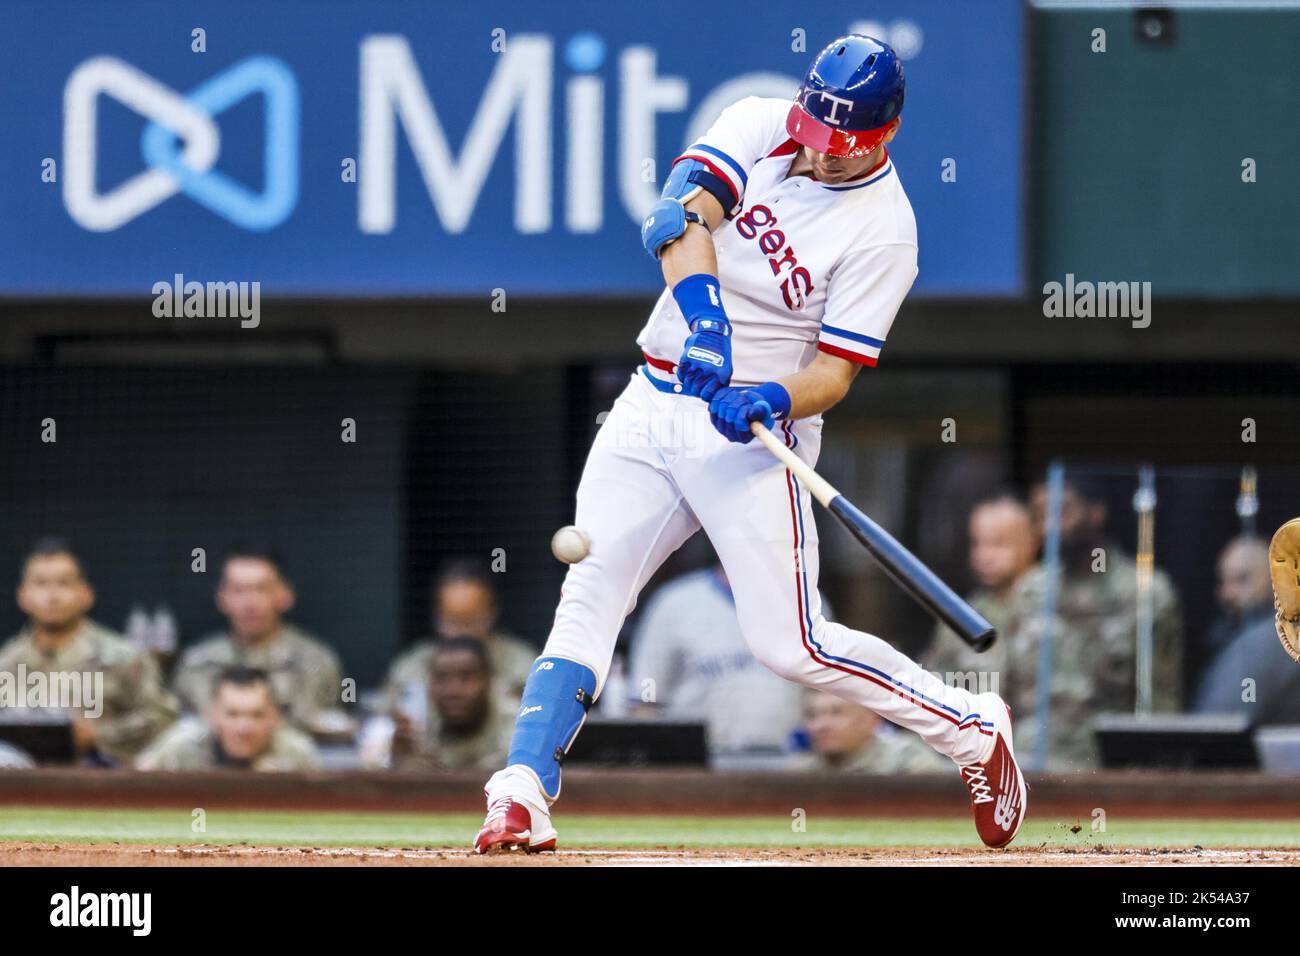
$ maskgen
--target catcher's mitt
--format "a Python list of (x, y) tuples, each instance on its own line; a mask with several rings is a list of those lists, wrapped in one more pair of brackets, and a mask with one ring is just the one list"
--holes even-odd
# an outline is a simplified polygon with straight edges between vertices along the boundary
[(1270, 571), (1274, 597), (1276, 630), (1282, 646), (1292, 659), (1300, 663), (1300, 518), (1294, 518), (1282, 525), (1272, 538), (1269, 550)]

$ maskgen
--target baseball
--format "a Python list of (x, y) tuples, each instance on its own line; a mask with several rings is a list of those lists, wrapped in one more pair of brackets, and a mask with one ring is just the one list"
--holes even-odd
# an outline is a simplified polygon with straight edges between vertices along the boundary
[(591, 548), (591, 540), (587, 533), (575, 526), (570, 525), (561, 528), (555, 532), (551, 542), (551, 548), (554, 555), (558, 560), (567, 564), (573, 564), (581, 561), (587, 557)]

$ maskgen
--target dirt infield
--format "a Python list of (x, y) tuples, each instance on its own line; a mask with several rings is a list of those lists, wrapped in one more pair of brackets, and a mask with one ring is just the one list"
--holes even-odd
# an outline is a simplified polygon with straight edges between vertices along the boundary
[(1031, 818), (1010, 851), (986, 851), (976, 841), (958, 779), (844, 778), (654, 770), (584, 771), (567, 778), (560, 853), (529, 856), (473, 857), (464, 849), (481, 821), (481, 774), (426, 776), (331, 774), (260, 776), (208, 774), (148, 776), (59, 771), (0, 776), (0, 866), (320, 866), (923, 866), (1300, 866), (1300, 792), (1293, 782), (1259, 775), (1219, 775), (1108, 773), (1032, 780)]
[(79, 866), (86, 867), (143, 866), (382, 866), (405, 867), (438, 866), (913, 866), (1062, 866), (1243, 865), (1300, 866), (1300, 850), (1293, 848), (1193, 849), (1019, 847), (1003, 851), (971, 849), (908, 847), (863, 850), (838, 848), (777, 849), (703, 848), (623, 848), (573, 849), (541, 854), (499, 854), (481, 858), (462, 850), (409, 848), (133, 845), (129, 844), (91, 845), (15, 843), (0, 845), (0, 866)]

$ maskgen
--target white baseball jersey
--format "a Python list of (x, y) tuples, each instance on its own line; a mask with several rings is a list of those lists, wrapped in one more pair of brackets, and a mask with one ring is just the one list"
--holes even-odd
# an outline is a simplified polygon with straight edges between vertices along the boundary
[[(748, 96), (724, 110), (707, 133), (681, 155), (701, 162), (729, 185), (736, 201), (714, 236), (724, 308), (732, 324), (733, 385), (753, 385), (785, 376), (806, 367), (818, 349), (865, 365), (875, 365), (892, 323), (917, 274), (917, 240), (915, 218), (892, 161), (887, 154), (880, 165), (852, 181), (830, 186), (809, 176), (786, 176), (799, 147), (785, 132), (789, 100)], [(637, 341), (653, 366), (665, 374), (677, 362), (689, 331), (670, 290), (663, 291)]]

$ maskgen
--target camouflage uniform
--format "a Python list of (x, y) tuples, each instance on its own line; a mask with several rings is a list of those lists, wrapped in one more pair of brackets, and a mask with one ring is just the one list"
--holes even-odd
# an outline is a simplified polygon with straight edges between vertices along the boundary
[[(493, 688), (499, 702), (508, 710), (516, 710), (522, 697), (524, 686), (539, 652), (536, 648), (519, 638), (504, 633), (490, 636), (484, 643), (492, 673)], [(432, 658), (437, 642), (430, 638), (416, 644), (393, 661), (381, 690), (380, 707), (381, 712), (392, 714), (399, 711), (408, 694), (419, 694), (421, 700), (428, 700)]]
[(142, 770), (173, 771), (207, 770), (228, 767), (275, 772), (316, 770), (320, 767), (320, 760), (312, 739), (306, 733), (282, 723), (272, 735), (268, 749), (249, 764), (234, 762), (224, 757), (218, 746), (215, 734), (198, 718), (190, 717), (180, 721), (141, 754), (136, 761), (136, 768)]
[(245, 647), (226, 634), (217, 634), (186, 650), (180, 658), (173, 681), (175, 691), (188, 711), (202, 713), (212, 699), (219, 674), (230, 666), (246, 666), (267, 672), (277, 702), (286, 719), (298, 727), (311, 731), (317, 718), (324, 713), (341, 709), (342, 695), (340, 662), (333, 650), (291, 625), (285, 624), (271, 640), (256, 647)]
[(430, 721), (414, 752), (395, 756), (392, 767), (397, 770), (446, 770), (469, 769), (497, 770), (502, 766), (508, 754), (514, 727), (514, 708), (505, 709), (497, 699), (491, 699), (486, 721), (479, 730), (468, 736), (454, 736), (443, 732), (436, 720)]
[[(1110, 546), (1105, 571), (1068, 574), (1057, 594), (1053, 631), (1048, 770), (1070, 770), (1094, 767), (1098, 761), (1091, 725), (1093, 716), (1103, 713), (1134, 713), (1136, 696), (1137, 579), (1134, 559)], [(1047, 570), (1036, 567), (1021, 580), (1003, 637), (1009, 657), (1001, 694), (1013, 711), (1017, 751), (1025, 758), (1032, 758), (1041, 732), (1036, 688), (1039, 651), (1047, 622), (1043, 615), (1043, 601), (1048, 581)], [(1152, 701), (1154, 711), (1175, 711), (1180, 707), (1183, 622), (1177, 594), (1167, 575), (1156, 569), (1152, 579), (1154, 618)]]
[(176, 699), (163, 687), (157, 666), (151, 655), (134, 647), (126, 639), (90, 620), (85, 620), (63, 647), (51, 653), (40, 650), (30, 630), (22, 631), (0, 649), (0, 670), (14, 675), (22, 665), (29, 674), (43, 672), (48, 675), (70, 672), (88, 672), (103, 675), (102, 714), (92, 720), (96, 735), (96, 745), (101, 754), (117, 761), (128, 761), (176, 718), (179, 708)]
[(1008, 644), (1005, 631), (1020, 586), (1029, 575), (1027, 571), (1002, 597), (986, 590), (979, 590), (967, 598), (967, 602), (996, 628), (998, 637), (993, 646), (983, 653), (976, 652), (943, 623), (936, 624), (931, 641), (923, 661), (923, 667), (936, 674), (950, 686), (960, 686), (977, 693), (988, 691), (1001, 692), (1008, 659)]
[(842, 761), (832, 762), (822, 754), (810, 753), (796, 758), (791, 769), (800, 772), (891, 775), (899, 774), (949, 773), (953, 771), (954, 763), (936, 752), (909, 730), (880, 729), (863, 748)]

